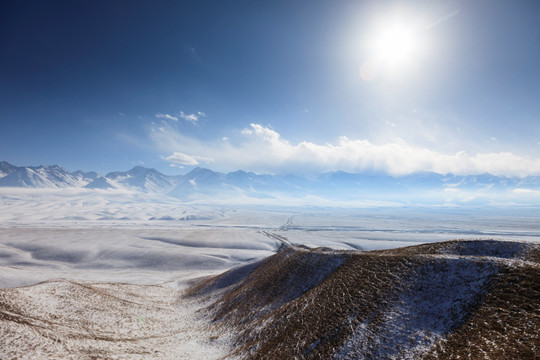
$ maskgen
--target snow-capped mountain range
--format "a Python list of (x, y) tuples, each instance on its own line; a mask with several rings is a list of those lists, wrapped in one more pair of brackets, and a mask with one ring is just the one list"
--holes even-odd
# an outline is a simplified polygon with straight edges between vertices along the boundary
[(76, 187), (83, 187), (94, 180), (99, 176), (94, 172), (90, 172), (76, 171), (72, 173), (57, 165), (47, 166), (26, 166), (20, 167), (12, 165), (6, 162), (0, 162), (0, 186), (7, 187), (21, 187), (40, 188), (55, 187), (59, 188)]
[(426, 192), (479, 191), (488, 192), (507, 191), (536, 192), (540, 191), (540, 176), (532, 176), (523, 178), (494, 176), (490, 174), (472, 175), (465, 176), (425, 172), (396, 177), (384, 174), (364, 173), (349, 173), (342, 171), (325, 173), (312, 178), (289, 175), (257, 174), (240, 170), (226, 174), (199, 167), (184, 175), (169, 176), (154, 169), (137, 166), (128, 171), (119, 171), (111, 172), (103, 176), (93, 172), (76, 171), (70, 172), (58, 165), (46, 166), (15, 166), (4, 161), (0, 163), (0, 187), (53, 188), (122, 189), (152, 193), (158, 193), (180, 198), (191, 198), (201, 194), (210, 196), (225, 195), (241, 195), (254, 198), (272, 198), (280, 195), (299, 196), (316, 196), (333, 199), (348, 199), (355, 196), (371, 197)]

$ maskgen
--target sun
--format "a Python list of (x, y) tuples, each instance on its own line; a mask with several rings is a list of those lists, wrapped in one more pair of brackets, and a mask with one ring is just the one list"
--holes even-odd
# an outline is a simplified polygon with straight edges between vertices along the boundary
[(366, 45), (366, 54), (367, 60), (360, 71), (363, 78), (370, 77), (372, 78), (382, 74), (386, 76), (394, 77), (402, 75), (419, 63), (425, 46), (422, 35), (422, 23), (414, 17), (401, 14), (385, 18), (378, 19), (367, 37)]
[(419, 44), (412, 29), (399, 23), (397, 24), (392, 24), (386, 28), (374, 38), (374, 52), (375, 58), (383, 64), (392, 65), (397, 65), (408, 62), (414, 59)]

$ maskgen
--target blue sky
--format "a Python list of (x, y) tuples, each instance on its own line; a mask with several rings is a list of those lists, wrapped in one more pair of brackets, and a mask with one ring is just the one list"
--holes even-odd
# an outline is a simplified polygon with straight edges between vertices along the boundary
[[(540, 1), (469, 0), (465, 1), (245, 1), (3, 1), (0, 5), (0, 158), (17, 165), (60, 164), (70, 170), (122, 171), (141, 164), (171, 174), (184, 173), (197, 165), (225, 172), (240, 169), (258, 172), (306, 174), (337, 170), (356, 171), (381, 171), (393, 174), (427, 171), (527, 176), (540, 173)], [(381, 50), (388, 28), (413, 34), (408, 38), (393, 39), (383, 57)]]

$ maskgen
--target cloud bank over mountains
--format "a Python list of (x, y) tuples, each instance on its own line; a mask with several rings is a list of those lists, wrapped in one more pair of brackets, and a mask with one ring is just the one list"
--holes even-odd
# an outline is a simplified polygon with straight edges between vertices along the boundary
[(446, 153), (436, 150), (412, 145), (401, 139), (392, 142), (378, 143), (363, 139), (351, 139), (345, 136), (340, 137), (333, 143), (318, 144), (310, 141), (292, 142), (284, 138), (275, 130), (267, 126), (255, 123), (231, 136), (222, 137), (212, 141), (199, 139), (183, 133), (173, 124), (165, 121), (151, 128), (150, 137), (159, 149), (166, 154), (164, 158), (172, 164), (190, 166), (196, 165), (207, 166), (212, 163), (212, 168), (221, 171), (232, 171), (240, 168), (259, 173), (308, 175), (341, 170), (349, 172), (378, 172), (396, 176), (408, 175), (418, 172), (434, 172), (440, 174), (473, 175), (488, 173), (498, 176), (521, 177), (540, 175), (540, 159), (508, 152), (488, 152), (471, 154), (465, 151)]

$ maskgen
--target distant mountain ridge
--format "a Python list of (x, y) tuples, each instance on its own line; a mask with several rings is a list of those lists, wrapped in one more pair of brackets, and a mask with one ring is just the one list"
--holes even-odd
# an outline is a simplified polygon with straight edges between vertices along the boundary
[(99, 188), (103, 189), (112, 188), (123, 188), (134, 189), (146, 192), (155, 193), (165, 193), (173, 189), (175, 185), (174, 178), (176, 177), (165, 175), (154, 169), (146, 168), (139, 166), (137, 166), (126, 172), (119, 171), (111, 172), (104, 176), (97, 177), (96, 179), (85, 186), (87, 188)]
[(12, 165), (6, 162), (0, 162), (0, 186), (7, 187), (51, 188), (81, 187), (92, 181), (97, 177), (97, 173), (93, 172), (88, 172), (78, 171), (70, 173), (59, 165), (43, 166), (45, 165), (35, 166), (26, 166), (20, 167)]
[(540, 176), (531, 176), (524, 178), (495, 176), (490, 174), (470, 175), (439, 174), (431, 172), (423, 172), (400, 176), (371, 173), (351, 173), (340, 171), (325, 173), (313, 178), (290, 175), (257, 174), (240, 170), (226, 174), (199, 167), (193, 169), (185, 175), (166, 175), (154, 169), (137, 166), (128, 171), (119, 171), (111, 172), (103, 176), (93, 172), (76, 171), (70, 172), (58, 165), (44, 166), (15, 166), (4, 161), (0, 165), (0, 187), (49, 188), (124, 189), (143, 192), (164, 194), (183, 199), (190, 199), (202, 195), (211, 197), (220, 196), (245, 196), (251, 198), (271, 198), (283, 195), (305, 197), (314, 196), (332, 199), (351, 199), (351, 197), (371, 197), (418, 193), (463, 191), (513, 191), (517, 189), (524, 191), (540, 191)]

